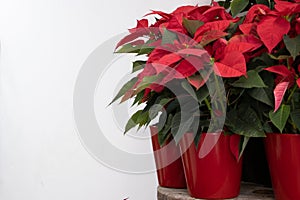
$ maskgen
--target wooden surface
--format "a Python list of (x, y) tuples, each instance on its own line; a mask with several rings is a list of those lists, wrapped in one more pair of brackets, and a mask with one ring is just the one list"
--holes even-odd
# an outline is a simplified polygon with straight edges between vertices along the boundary
[[(247, 183), (242, 183), (241, 189), (239, 197), (235, 198), (235, 200), (274, 200), (274, 197), (273, 192), (271, 188), (267, 188), (253, 184)], [(194, 198), (190, 197), (185, 189), (176, 189), (168, 188), (158, 187), (157, 198), (157, 200), (197, 200)]]

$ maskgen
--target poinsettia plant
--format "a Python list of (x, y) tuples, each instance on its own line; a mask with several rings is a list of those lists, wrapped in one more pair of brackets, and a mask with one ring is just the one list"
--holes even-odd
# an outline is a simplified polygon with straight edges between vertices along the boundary
[[(273, 75), (267, 74), (264, 80), (268, 88), (263, 89), (256, 98), (262, 103), (272, 106), (264, 109), (256, 108), (262, 111), (261, 119), (264, 123), (266, 132), (275, 132), (296, 133), (300, 133), (300, 89), (300, 72), (300, 23), (300, 0), (286, 1), (275, 0), (274, 2), (270, 2), (269, 6), (260, 4), (255, 5), (250, 8), (242, 24), (239, 25), (239, 29), (245, 34), (250, 35), (259, 39), (263, 43), (263, 47), (257, 57), (248, 61), (249, 64), (254, 63), (259, 63), (265, 71), (273, 73)], [(268, 93), (273, 89), (274, 99), (270, 105), (270, 98), (266, 98)]]
[[(249, 1), (243, 2), (244, 6), (234, 8), (244, 14), (242, 23), (238, 27), (239, 31), (246, 35), (250, 35), (256, 38), (263, 44), (252, 58), (247, 59), (247, 69), (255, 68), (260, 70), (260, 75), (263, 80), (266, 87), (248, 89), (240, 91), (235, 88), (232, 90), (236, 93), (244, 92), (240, 97), (240, 102), (250, 107), (257, 113), (260, 120), (259, 126), (262, 126), (265, 132), (270, 133), (284, 132), (285, 133), (300, 133), (299, 89), (299, 66), (300, 62), (299, 53), (300, 49), (299, 22), (299, 0), (291, 1), (273, 1)], [(237, 109), (227, 114), (228, 124), (230, 127), (230, 121), (234, 120), (238, 120), (238, 111), (243, 111), (249, 115), (254, 112), (245, 112), (246, 109)], [(230, 9), (237, 5), (238, 0), (232, 0)]]
[[(121, 98), (121, 102), (134, 98), (133, 104), (145, 104), (145, 108), (134, 113), (126, 125), (125, 132), (136, 126), (140, 127), (149, 125), (152, 120), (161, 113), (158, 125), (161, 144), (172, 134), (177, 143), (185, 132), (193, 132), (197, 136), (202, 132), (217, 131), (213, 128), (209, 130), (212, 119), (226, 117), (226, 132), (238, 134), (245, 136), (243, 149), (249, 137), (265, 137), (263, 126), (259, 114), (259, 110), (247, 105), (247, 101), (242, 101), (249, 96), (257, 99), (256, 93), (267, 87), (261, 77), (267, 74), (262, 67), (253, 67), (248, 64), (263, 52), (266, 52), (264, 42), (254, 34), (243, 32), (241, 26), (254, 19), (255, 12), (252, 19), (243, 17), (234, 17), (222, 6), (215, 2), (208, 6), (183, 6), (170, 13), (158, 11), (153, 11), (146, 16), (153, 15), (159, 16), (152, 25), (147, 19), (138, 20), (136, 27), (129, 30), (130, 33), (117, 44), (116, 53), (133, 53), (137, 54), (138, 59), (133, 62), (133, 72), (139, 74), (124, 85), (116, 96), (113, 101)], [(222, 121), (215, 120), (216, 127), (223, 129)], [(146, 56), (146, 60), (138, 60), (141, 55)], [(225, 88), (219, 81), (224, 81)]]
[[(133, 53), (137, 54), (137, 60), (133, 62), (133, 72), (138, 74), (124, 85), (116, 96), (113, 101), (121, 98), (121, 102), (134, 98), (133, 104), (145, 104), (144, 108), (134, 113), (126, 125), (125, 132), (136, 126), (140, 127), (149, 125), (154, 118), (159, 116), (159, 137), (162, 144), (171, 135), (178, 142), (183, 134), (187, 132), (193, 132), (197, 136), (203, 132), (209, 132), (215, 129), (209, 129), (210, 125), (214, 118), (225, 118), (225, 132), (242, 135), (240, 150), (244, 149), (249, 137), (264, 137), (266, 132), (275, 127), (282, 131), (282, 123), (286, 121), (291, 122), (293, 128), (299, 128), (296, 121), (299, 108), (299, 76), (299, 1), (244, 1), (232, 0), (205, 6), (183, 6), (170, 13), (158, 11), (153, 11), (146, 16), (156, 15), (155, 21), (152, 25), (147, 18), (138, 21), (136, 27), (129, 30), (129, 34), (118, 43), (116, 49), (116, 53)], [(216, 127), (223, 126), (216, 121)], [(227, 4), (231, 6), (229, 10), (225, 8)], [(277, 74), (272, 76), (270, 72)], [(217, 82), (222, 81), (224, 85)], [(270, 126), (271, 121), (274, 127)], [(215, 87), (210, 87), (213, 83)]]

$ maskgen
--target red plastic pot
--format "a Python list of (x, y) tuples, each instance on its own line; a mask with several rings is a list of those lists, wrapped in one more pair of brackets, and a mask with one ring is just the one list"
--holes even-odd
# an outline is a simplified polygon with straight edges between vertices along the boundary
[(300, 135), (294, 134), (279, 134), (271, 133), (266, 136), (265, 144), (266, 154), (269, 166), (273, 188), (274, 190), (276, 200), (296, 200), (300, 199), (300, 144)]
[(242, 168), (242, 161), (237, 161), (230, 148), (230, 141), (234, 136), (236, 140), (237, 135), (232, 136), (226, 135), (220, 133), (202, 134), (197, 149), (193, 141), (193, 134), (187, 133), (183, 137), (180, 143), (182, 153), (182, 157), (186, 178), (188, 191), (192, 197), (204, 199), (221, 199), (234, 198), (238, 196), (240, 191), (240, 187)]
[(175, 144), (174, 140), (170, 139), (161, 147), (158, 141), (157, 128), (152, 126), (151, 128), (150, 126), (151, 134), (152, 144), (157, 172), (158, 181), (160, 186), (164, 187), (173, 188), (186, 188), (186, 183), (184, 174), (183, 165), (181, 159), (180, 151), (179, 147)]

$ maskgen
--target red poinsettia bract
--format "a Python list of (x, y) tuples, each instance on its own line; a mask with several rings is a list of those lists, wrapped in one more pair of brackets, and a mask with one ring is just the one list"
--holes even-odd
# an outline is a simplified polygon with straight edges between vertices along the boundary
[[(248, 32), (240, 25), (241, 32), (236, 33), (236, 35), (231, 36), (229, 40), (225, 38), (231, 34), (230, 30), (240, 19), (234, 18), (222, 7), (215, 3), (211, 6), (181, 6), (171, 13), (166, 13), (159, 11), (153, 11), (147, 15), (157, 15), (161, 17), (153, 24), (149, 25), (147, 19), (139, 20), (136, 27), (130, 30), (130, 34), (122, 39), (117, 45), (117, 48), (124, 45), (153, 47), (153, 50), (147, 54), (147, 62), (143, 70), (139, 73), (137, 82), (127, 93), (126, 98), (135, 95), (138, 88), (145, 78), (152, 76), (158, 77), (153, 83), (146, 87), (145, 96), (151, 91), (161, 92), (166, 84), (175, 79), (187, 79), (191, 85), (198, 89), (204, 85), (209, 75), (213, 72), (222, 77), (227, 78), (247, 76), (247, 61), (254, 56), (258, 49), (265, 51), (262, 47), (264, 44), (270, 51), (274, 45), (271, 47), (265, 39), (259, 37), (266, 30), (259, 28), (261, 25), (256, 23), (256, 18), (267, 15), (270, 11), (264, 7), (256, 7), (251, 10), (245, 19), (246, 23), (252, 25)], [(274, 17), (263, 20), (263, 23), (271, 23)], [(260, 30), (253, 33), (254, 27)], [(277, 21), (284, 20), (275, 17)], [(147, 40), (140, 38), (142, 37), (147, 38)]]

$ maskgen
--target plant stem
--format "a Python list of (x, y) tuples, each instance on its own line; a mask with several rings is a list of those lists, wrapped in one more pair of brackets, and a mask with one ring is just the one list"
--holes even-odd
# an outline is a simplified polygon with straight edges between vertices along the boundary
[(289, 61), (289, 58), (286, 59), (288, 70), (292, 69), (291, 68)]
[(286, 102), (288, 104), (289, 104), (298, 86), (296, 85), (298, 84), (295, 84)]
[[(214, 74), (214, 78), (216, 82), (217, 92), (217, 94), (222, 95), (220, 87), (218, 78), (216, 74)], [(223, 97), (220, 96), (220, 101), (222, 113), (223, 111), (225, 114), (226, 110), (224, 104), (223, 100), (222, 102), (223, 98)], [(225, 97), (225, 94), (224, 95)]]
[(207, 98), (204, 99), (204, 100), (207, 107), (209, 111), (212, 111), (212, 109), (209, 102)]

